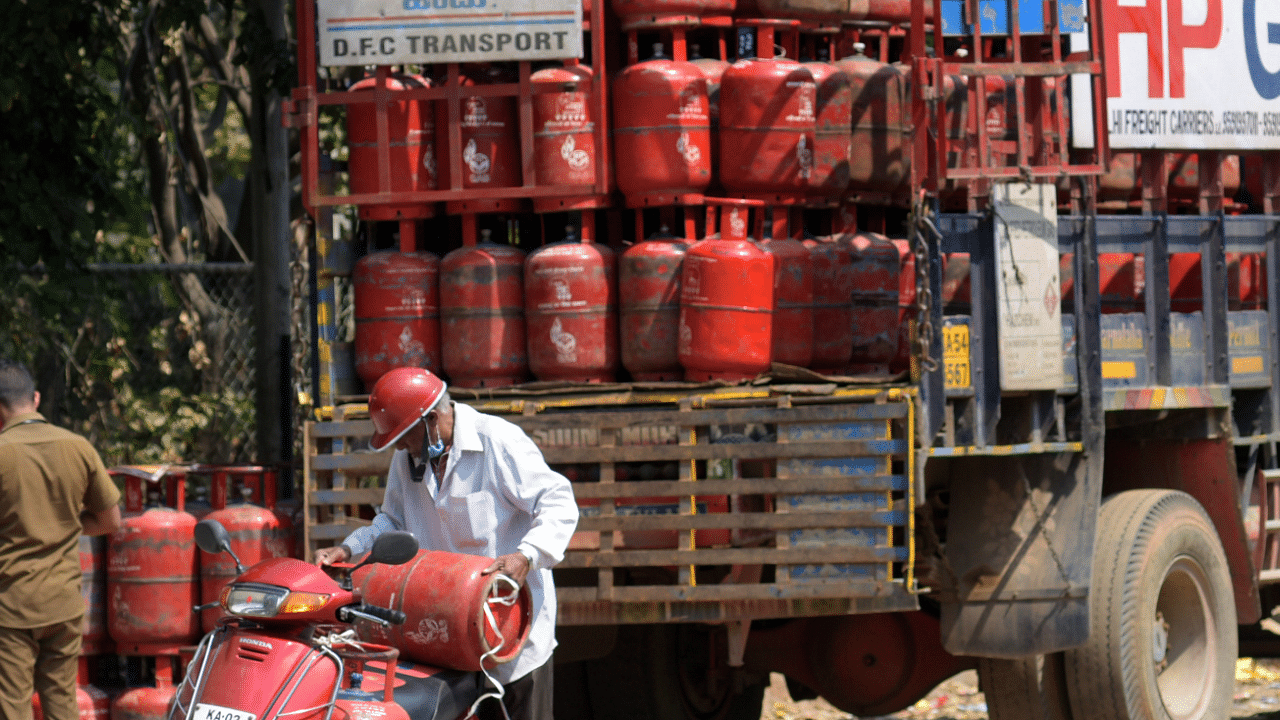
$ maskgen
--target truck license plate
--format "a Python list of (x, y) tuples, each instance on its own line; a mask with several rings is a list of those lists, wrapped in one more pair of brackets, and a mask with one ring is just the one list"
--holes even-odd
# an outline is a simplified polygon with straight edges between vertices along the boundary
[(255, 720), (255, 716), (251, 713), (244, 711), (216, 705), (197, 703), (195, 707), (195, 711), (192, 717), (195, 720)]

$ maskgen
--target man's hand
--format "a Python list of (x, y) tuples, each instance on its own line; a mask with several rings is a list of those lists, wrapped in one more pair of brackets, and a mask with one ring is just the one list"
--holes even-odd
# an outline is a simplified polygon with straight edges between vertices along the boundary
[(518, 585), (523, 586), (529, 571), (529, 561), (521, 552), (499, 556), (489, 567), (483, 569), (482, 574), (488, 574), (496, 572), (500, 572), (515, 581)]
[(331, 565), (336, 562), (344, 562), (350, 559), (349, 550), (344, 546), (340, 545), (336, 546), (323, 548), (317, 550), (315, 556), (315, 563), (319, 566), (324, 566)]

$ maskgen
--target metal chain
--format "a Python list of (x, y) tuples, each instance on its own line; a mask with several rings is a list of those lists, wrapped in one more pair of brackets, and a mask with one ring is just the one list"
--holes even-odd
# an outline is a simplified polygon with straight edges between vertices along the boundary
[(938, 360), (930, 355), (933, 342), (934, 329), (931, 310), (933, 302), (929, 272), (929, 262), (928, 243), (930, 238), (936, 243), (941, 241), (941, 234), (928, 216), (924, 200), (924, 196), (922, 192), (915, 197), (912, 212), (912, 249), (915, 261), (916, 300), (915, 307), (917, 316), (914, 343), (914, 355), (918, 360), (919, 369), (925, 372), (933, 372), (939, 369)]
[(1022, 472), (1022, 478), (1023, 486), (1027, 496), (1027, 501), (1031, 508), (1036, 519), (1036, 524), (1041, 527), (1041, 534), (1059, 573), (1060, 577), (1067, 586), (1063, 593), (1070, 591), (1070, 578), (1056, 549), (1044, 524), (1039, 506), (1035, 499), (1026, 473)]
[(938, 558), (941, 562), (941, 566), (948, 576), (945, 581), (949, 583), (947, 590), (959, 593), (960, 577), (956, 572), (951, 563), (934, 524), (932, 513), (926, 504), (924, 512), (919, 513), (917, 527), (921, 528), (925, 535), (925, 542), (929, 545), (934, 557)]

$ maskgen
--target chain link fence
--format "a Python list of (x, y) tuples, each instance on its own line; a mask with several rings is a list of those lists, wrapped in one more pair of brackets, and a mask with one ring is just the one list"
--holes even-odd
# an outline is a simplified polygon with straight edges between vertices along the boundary
[(93, 288), (86, 324), (97, 342), (105, 342), (103, 360), (109, 368), (109, 388), (93, 387), (93, 383), (76, 391), (91, 412), (91, 425), (104, 453), (119, 462), (173, 462), (240, 463), (257, 461), (255, 390), (254, 278), (252, 263), (203, 263), (199, 264), (99, 264), (90, 266)]

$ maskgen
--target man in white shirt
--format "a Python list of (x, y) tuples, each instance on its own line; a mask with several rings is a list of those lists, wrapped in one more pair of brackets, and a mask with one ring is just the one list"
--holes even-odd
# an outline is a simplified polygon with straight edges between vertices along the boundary
[[(555, 647), (556, 597), (551, 568), (561, 560), (578, 521), (578, 509), (568, 479), (548, 467), (539, 449), (517, 425), (450, 400), (445, 383), (425, 368), (397, 368), (380, 378), (370, 394), (369, 411), (376, 430), (369, 444), (377, 451), (394, 444), (397, 450), (391, 461), (383, 503), (372, 524), (350, 534), (339, 546), (317, 550), (316, 563), (323, 566), (366, 554), (376, 537), (387, 530), (407, 530), (417, 538), (421, 548), (496, 558), (484, 573), (499, 572), (530, 588), (533, 620), (526, 645), (516, 658), (489, 672), (505, 687), (503, 701), (511, 720), (549, 720), (552, 716), (552, 654)], [(480, 708), (480, 719), (503, 717), (497, 702), (485, 701)]]

